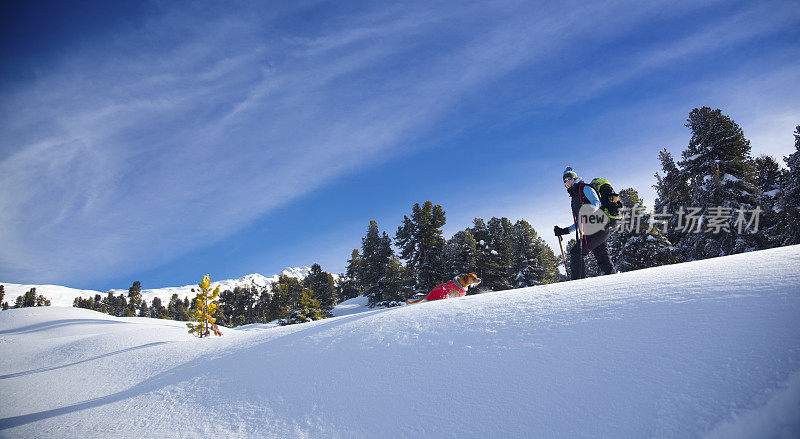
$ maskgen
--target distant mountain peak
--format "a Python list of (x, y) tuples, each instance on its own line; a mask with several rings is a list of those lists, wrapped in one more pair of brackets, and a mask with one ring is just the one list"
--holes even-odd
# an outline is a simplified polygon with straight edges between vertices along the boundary
[[(9, 303), (13, 303), (17, 296), (25, 294), (31, 288), (36, 288), (37, 294), (41, 294), (50, 299), (53, 306), (72, 306), (74, 299), (78, 297), (88, 298), (98, 294), (104, 296), (109, 292), (115, 295), (127, 295), (128, 289), (113, 289), (106, 292), (76, 289), (55, 285), (20, 285), (0, 282), (5, 285), (6, 299)], [(310, 268), (305, 266), (298, 267), (287, 267), (279, 274), (267, 277), (259, 273), (248, 274), (238, 279), (231, 279), (212, 281), (212, 287), (219, 285), (221, 291), (252, 285), (269, 289), (272, 282), (277, 282), (280, 275), (284, 275), (302, 280), (310, 273)], [(149, 304), (153, 298), (158, 297), (164, 302), (168, 302), (173, 294), (177, 294), (181, 298), (194, 296), (191, 290), (197, 286), (195, 284), (178, 287), (168, 287), (152, 289), (142, 288), (142, 296)]]
[(300, 279), (307, 277), (310, 272), (310, 267), (304, 266), (300, 267), (287, 267), (280, 273), (290, 277), (294, 277)]

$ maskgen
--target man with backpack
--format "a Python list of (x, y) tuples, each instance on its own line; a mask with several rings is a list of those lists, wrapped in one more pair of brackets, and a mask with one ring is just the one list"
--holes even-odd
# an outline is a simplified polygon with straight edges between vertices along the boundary
[[(586, 268), (583, 258), (591, 252), (594, 254), (598, 265), (604, 274), (616, 273), (607, 244), (609, 236), (609, 225), (608, 218), (615, 220), (618, 216), (618, 209), (621, 205), (618, 194), (613, 193), (613, 189), (606, 179), (596, 179), (590, 184), (585, 183), (570, 166), (564, 170), (563, 177), (564, 184), (571, 198), (571, 204), (574, 223), (567, 228), (554, 227), (554, 232), (556, 236), (566, 235), (577, 231), (577, 242), (570, 250), (570, 279), (581, 279), (586, 277)], [(596, 221), (597, 217), (606, 221)]]

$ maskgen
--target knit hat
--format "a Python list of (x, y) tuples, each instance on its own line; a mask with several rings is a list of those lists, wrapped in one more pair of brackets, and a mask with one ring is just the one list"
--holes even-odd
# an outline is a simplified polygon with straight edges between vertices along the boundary
[(569, 167), (566, 167), (563, 173), (562, 179), (564, 179), (570, 176), (574, 178), (577, 178), (578, 176), (576, 172), (574, 171), (572, 167), (568, 166)]

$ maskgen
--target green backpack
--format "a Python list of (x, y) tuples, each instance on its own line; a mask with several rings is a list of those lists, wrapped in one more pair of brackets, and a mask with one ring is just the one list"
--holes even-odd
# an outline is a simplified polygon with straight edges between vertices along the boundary
[(599, 195), (602, 209), (610, 220), (618, 220), (622, 218), (621, 214), (621, 210), (623, 206), (620, 200), (619, 194), (615, 192), (611, 184), (607, 179), (600, 177), (593, 179), (589, 185), (597, 191)]

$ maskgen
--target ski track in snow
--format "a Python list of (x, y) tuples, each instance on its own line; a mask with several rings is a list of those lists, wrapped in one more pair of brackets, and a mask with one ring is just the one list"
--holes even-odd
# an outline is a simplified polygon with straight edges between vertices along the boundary
[(338, 306), (332, 319), (284, 327), (257, 325), (224, 330), (225, 336), (198, 340), (187, 334), (183, 322), (137, 318), (118, 318), (78, 308), (27, 308), (0, 312), (0, 437), (352, 437), (710, 437), (799, 437), (800, 427), (800, 245), (559, 284), (497, 292), (388, 309), (367, 309), (363, 297)]

